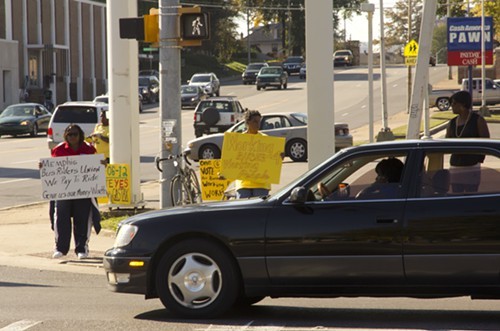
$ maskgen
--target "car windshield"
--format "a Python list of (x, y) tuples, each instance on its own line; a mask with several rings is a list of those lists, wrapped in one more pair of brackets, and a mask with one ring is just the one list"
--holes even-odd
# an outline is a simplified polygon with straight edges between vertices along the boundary
[(108, 97), (98, 97), (93, 100), (96, 102), (108, 103)]
[(149, 84), (149, 78), (139, 78), (139, 86), (148, 86)]
[(269, 67), (271, 68), (262, 68), (260, 71), (261, 74), (280, 74), (282, 72), (281, 68), (275, 68)]
[(193, 86), (182, 86), (181, 89), (181, 93), (197, 93), (197, 87)]
[(250, 64), (249, 66), (248, 64), (247, 70), (258, 70), (266, 65), (262, 64)]
[(345, 52), (338, 52), (334, 54), (337, 56), (349, 56), (351, 55), (350, 52), (349, 52), (343, 51)]
[(4, 110), (0, 115), (0, 118), (6, 117), (17, 116), (30, 116), (35, 114), (35, 111), (33, 107), (19, 106), (15, 107), (9, 107)]
[(285, 60), (285, 63), (299, 63), (303, 62), (302, 58), (289, 58)]
[(208, 75), (197, 75), (192, 77), (191, 82), (195, 83), (202, 82), (209, 82), (210, 80), (210, 76)]

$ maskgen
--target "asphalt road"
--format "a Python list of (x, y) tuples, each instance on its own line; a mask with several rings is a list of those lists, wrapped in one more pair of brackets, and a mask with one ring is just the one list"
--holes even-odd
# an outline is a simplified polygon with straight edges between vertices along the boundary
[[(35, 138), (27, 136), (14, 137), (4, 136), (0, 138), (0, 208), (41, 201), (41, 186), (39, 178), (38, 161), (42, 158), (50, 157), (45, 137), (41, 135)], [(242, 84), (240, 80), (225, 82), (221, 88), (221, 95), (237, 96), (243, 106), (250, 109), (257, 109), (263, 113), (288, 111), (307, 112), (306, 83), (295, 75), (290, 78), (289, 87), (285, 90), (269, 89), (257, 91), (255, 86)], [(368, 123), (367, 76), (367, 68), (335, 68), (334, 78), (335, 122), (348, 122), (351, 131)], [(159, 176), (154, 164), (154, 159), (160, 150), (160, 125), (158, 104), (144, 106), (144, 111), (140, 116), (140, 170), (141, 182), (158, 180)], [(387, 67), (388, 116), (390, 116), (406, 110), (407, 70), (404, 66)], [(184, 147), (194, 136), (192, 109), (183, 109), (182, 114), (182, 134), (180, 138)], [(380, 120), (382, 112), (380, 98), (380, 75), (375, 69), (374, 96), (374, 121)], [(447, 66), (430, 67), (430, 82), (433, 84), (447, 78)], [(375, 128), (376, 132), (381, 128)]]

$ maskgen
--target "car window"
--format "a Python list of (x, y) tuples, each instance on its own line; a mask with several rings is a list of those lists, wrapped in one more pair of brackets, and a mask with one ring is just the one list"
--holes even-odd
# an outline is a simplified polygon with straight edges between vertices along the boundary
[(252, 64), (248, 65), (247, 69), (254, 70), (258, 70), (263, 67), (264, 67), (264, 64)]
[(210, 76), (208, 75), (199, 75), (197, 76), (193, 76), (191, 80), (191, 82), (195, 83), (200, 82), (210, 82)]
[[(459, 154), (455, 153), (435, 152), (426, 154), (424, 160), (419, 178), (419, 191), (418, 196), (422, 198), (435, 197), (456, 196), (490, 194), (496, 194), (500, 193), (500, 157), (486, 153), (477, 153), (462, 151)], [(464, 164), (458, 167), (457, 164)]]
[(231, 132), (237, 132), (241, 133), (245, 131), (246, 131), (246, 125), (244, 121), (241, 121), (241, 122), (237, 124), (237, 125), (232, 128)]
[(336, 55), (339, 56), (350, 56), (351, 54), (350, 52), (344, 51), (342, 52), (337, 52)]
[(385, 199), (392, 199), (401, 198), (402, 192), (402, 180), (404, 175), (407, 153), (398, 153), (396, 154), (382, 154), (364, 155), (361, 157), (353, 157), (347, 160), (326, 172), (318, 180), (313, 182), (309, 187), (310, 195), (310, 200), (322, 200), (326, 201), (347, 200), (362, 200)]
[(97, 110), (95, 107), (77, 106), (60, 106), (54, 114), (53, 122), (68, 123), (97, 123), (98, 116), (97, 115)]
[(181, 93), (197, 93), (198, 89), (198, 87), (196, 86), (182, 86), (181, 89)]
[(208, 102), (204, 102), (200, 103), (199, 108), (198, 106), (197, 112), (202, 112), (207, 108), (215, 108), (220, 112), (224, 112), (222, 113), (229, 112), (233, 112), (233, 108), (230, 102), (222, 101), (206, 101)]
[(30, 111), (30, 108), (26, 108), (23, 106), (17, 107), (9, 107), (4, 110), (0, 115), (0, 117), (19, 116), (23, 116), (27, 115), (25, 110)]
[(282, 116), (264, 116), (262, 119), (260, 129), (262, 130), (277, 129), (286, 127), (290, 127), (291, 125), (289, 121), (286, 117)]
[(306, 114), (302, 114), (296, 113), (290, 115), (298, 121), (306, 125), (308, 124), (308, 118)]
[(149, 78), (145, 77), (146, 78), (139, 78), (139, 85), (142, 86), (148, 86), (150, 81), (149, 82)]

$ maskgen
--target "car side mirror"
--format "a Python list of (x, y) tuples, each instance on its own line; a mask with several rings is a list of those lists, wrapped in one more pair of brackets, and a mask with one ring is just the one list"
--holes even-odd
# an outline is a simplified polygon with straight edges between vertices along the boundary
[(190, 82), (190, 80), (187, 80), (188, 85)]
[(292, 203), (298, 204), (302, 204), (306, 202), (307, 200), (307, 192), (308, 190), (304, 187), (295, 187), (292, 191), (290, 195), (289, 201)]

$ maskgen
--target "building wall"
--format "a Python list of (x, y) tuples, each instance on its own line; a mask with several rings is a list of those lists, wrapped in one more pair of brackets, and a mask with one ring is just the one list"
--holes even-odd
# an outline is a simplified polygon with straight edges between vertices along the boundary
[[(0, 47), (0, 64), (5, 58), (4, 53), (9, 52), (11, 47), (17, 48), (17, 55), (13, 58), (9, 55), (10, 59), (15, 62), (15, 66), (10, 65), (9, 70), (16, 70), (15, 84), (12, 88), (17, 91), (16, 103), (21, 100), (18, 96), (27, 96), (26, 101), (44, 102), (45, 98), (44, 93), (47, 89), (52, 91), (52, 103), (57, 104), (70, 100), (91, 100), (97, 95), (106, 92), (107, 81), (106, 74), (107, 70), (105, 41), (106, 29), (105, 21), (106, 17), (105, 3), (91, 0), (0, 0), (0, 43), (8, 35), (6, 31), (12, 31), (12, 41), (16, 41), (7, 51)], [(6, 3), (12, 10), (12, 22), (5, 21)], [(4, 70), (4, 66), (0, 66), (0, 70)], [(7, 28), (6, 24), (13, 25)]]
[(18, 45), (17, 41), (0, 40), (0, 48), (2, 56), (0, 56), (0, 110), (3, 110), (7, 106), (18, 102), (19, 96), (19, 92), (17, 86), (19, 86), (18, 65)]

